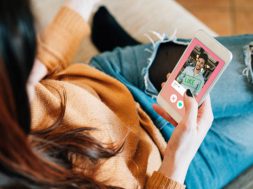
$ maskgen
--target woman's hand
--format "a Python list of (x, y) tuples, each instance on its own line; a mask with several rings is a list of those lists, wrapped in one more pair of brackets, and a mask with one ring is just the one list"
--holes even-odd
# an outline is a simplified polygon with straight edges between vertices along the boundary
[[(157, 104), (153, 104), (153, 109), (160, 115), (169, 122), (173, 125), (176, 126), (177, 124), (177, 122), (173, 119), (169, 115), (166, 111)], [(166, 76), (167, 80), (169, 79), (170, 75), (170, 74), (169, 72)], [(162, 89), (163, 88), (166, 82), (163, 82), (161, 85)]]
[(41, 80), (48, 74), (48, 70), (47, 70), (46, 66), (37, 59), (35, 61), (32, 69), (27, 82), (27, 91), (29, 99), (30, 103), (31, 102), (35, 94), (35, 87), (40, 81)]
[(200, 108), (198, 110), (198, 105), (190, 90), (188, 90), (184, 96), (185, 111), (185, 115), (180, 123), (176, 124), (176, 122), (163, 110), (157, 105), (154, 105), (154, 109), (162, 116), (167, 120), (175, 125), (177, 125), (169, 141), (165, 152), (164, 159), (161, 166), (159, 171), (166, 176), (172, 179), (181, 183), (184, 183), (185, 177), (189, 166), (197, 151), (205, 137), (208, 131), (211, 126), (213, 120), (213, 116), (209, 94), (208, 96)]
[(66, 1), (64, 6), (65, 6), (72, 9), (73, 10), (80, 14), (86, 22), (88, 21), (94, 7), (100, 0), (68, 0)]

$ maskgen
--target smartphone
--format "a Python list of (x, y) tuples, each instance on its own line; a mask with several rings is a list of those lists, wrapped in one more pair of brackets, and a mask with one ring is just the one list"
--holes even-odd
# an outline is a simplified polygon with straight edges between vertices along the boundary
[(170, 76), (161, 90), (157, 97), (157, 102), (162, 108), (166, 110), (169, 115), (177, 122), (180, 122), (184, 116), (185, 110), (183, 98), (184, 94), (187, 89), (190, 89), (196, 100), (199, 105), (203, 102), (206, 96), (220, 77), (231, 61), (232, 59), (232, 53), (215, 39), (207, 34), (203, 30), (199, 30), (191, 41), (187, 47), (171, 73)]

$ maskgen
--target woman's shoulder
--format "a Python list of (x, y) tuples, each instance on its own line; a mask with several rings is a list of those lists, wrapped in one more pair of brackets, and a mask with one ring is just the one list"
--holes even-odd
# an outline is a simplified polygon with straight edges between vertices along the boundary
[(121, 123), (119, 119), (115, 113), (105, 104), (101, 100), (94, 90), (88, 86), (79, 83), (74, 81), (62, 81), (50, 79), (44, 80), (36, 86), (36, 94), (31, 106), (32, 118), (32, 128), (35, 129), (41, 128), (45, 128), (54, 123), (61, 114), (62, 111), (64, 111), (64, 115), (62, 119), (63, 126), (64, 124), (71, 128), (84, 127), (93, 127), (98, 131), (92, 133), (98, 138), (105, 142), (112, 142), (115, 138), (114, 134), (111, 134), (111, 132), (115, 131)]

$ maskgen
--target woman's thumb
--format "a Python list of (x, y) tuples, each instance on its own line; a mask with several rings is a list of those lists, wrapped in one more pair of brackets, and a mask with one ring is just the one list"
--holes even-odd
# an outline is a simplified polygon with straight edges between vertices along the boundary
[(189, 124), (192, 123), (196, 124), (197, 120), (198, 109), (198, 105), (194, 97), (193, 96), (192, 92), (188, 89), (187, 89), (184, 96), (185, 112), (185, 114), (183, 120), (187, 123)]

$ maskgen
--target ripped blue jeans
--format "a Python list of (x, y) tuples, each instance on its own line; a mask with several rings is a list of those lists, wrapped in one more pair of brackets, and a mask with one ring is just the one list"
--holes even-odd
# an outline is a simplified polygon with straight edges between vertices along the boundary
[[(233, 59), (227, 70), (223, 74), (210, 94), (215, 119), (211, 128), (191, 164), (188, 171), (185, 183), (188, 189), (211, 189), (222, 188), (240, 174), (246, 169), (253, 165), (253, 85), (247, 82), (247, 80), (241, 73), (244, 68), (243, 46), (253, 41), (253, 35), (241, 35), (243, 36), (225, 37), (216, 38), (233, 53)], [(107, 52), (95, 57), (91, 61), (91, 65), (122, 82), (131, 92), (135, 99), (149, 115), (166, 140), (168, 141), (173, 131), (174, 127), (155, 112), (152, 108), (152, 104), (156, 102), (155, 96), (158, 94), (148, 77), (148, 70), (155, 56), (157, 48), (161, 43), (166, 43), (168, 40), (157, 41), (154, 45), (149, 44), (123, 48), (117, 48), (112, 52)], [(188, 40), (173, 39), (174, 43), (186, 44)]]

